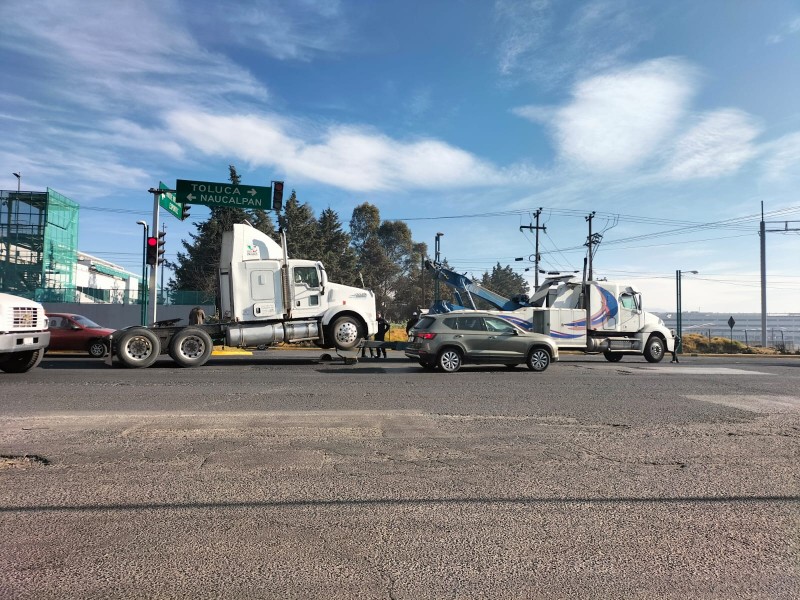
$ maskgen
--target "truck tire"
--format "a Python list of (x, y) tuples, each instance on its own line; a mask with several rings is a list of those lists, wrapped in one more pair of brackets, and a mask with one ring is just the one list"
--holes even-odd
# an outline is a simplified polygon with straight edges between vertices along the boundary
[(169, 355), (177, 364), (183, 367), (199, 367), (206, 363), (210, 356), (213, 350), (213, 343), (208, 333), (198, 328), (187, 328), (179, 331), (172, 339), (169, 346)]
[(651, 363), (658, 363), (663, 359), (665, 351), (664, 344), (661, 338), (656, 335), (651, 335), (651, 336), (646, 343), (644, 351), (644, 356), (647, 361)]
[(332, 325), (330, 331), (330, 337), (338, 350), (352, 350), (356, 348), (365, 336), (363, 327), (358, 319), (352, 316), (346, 315), (335, 320)]
[(623, 354), (616, 352), (603, 351), (604, 356), (607, 361), (612, 362), (618, 362), (622, 360)]
[(9, 373), (24, 373), (36, 367), (40, 364), (44, 354), (44, 349), (38, 349), (14, 353), (3, 359), (0, 359), (0, 370)]
[(527, 357), (526, 363), (529, 369), (535, 372), (541, 372), (547, 369), (551, 361), (550, 353), (545, 348), (540, 347), (536, 348), (532, 348), (528, 354)]
[(105, 343), (101, 340), (93, 340), (89, 345), (88, 349), (88, 353), (91, 357), (98, 358), (103, 357), (106, 353), (106, 347)]
[(122, 333), (117, 344), (117, 355), (119, 359), (126, 367), (133, 368), (143, 368), (148, 367), (154, 363), (160, 354), (161, 348), (159, 339), (153, 332), (145, 328), (133, 328)]

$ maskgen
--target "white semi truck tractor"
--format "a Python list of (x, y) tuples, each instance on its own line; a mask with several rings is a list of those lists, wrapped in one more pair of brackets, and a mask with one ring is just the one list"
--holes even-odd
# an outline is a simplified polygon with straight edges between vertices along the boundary
[(148, 367), (165, 352), (181, 367), (201, 366), (208, 360), (215, 344), (233, 347), (254, 347), (274, 344), (310, 341), (322, 348), (334, 348), (341, 351), (354, 351), (363, 340), (377, 332), (377, 323), (375, 295), (371, 291), (330, 282), (322, 262), (288, 258), (284, 234), (281, 246), (262, 232), (247, 224), (235, 224), (232, 231), (223, 232), (219, 272), (220, 297), (219, 322), (182, 327), (166, 321), (147, 327), (136, 326), (117, 331), (112, 335), (110, 360), (116, 359), (126, 367)]

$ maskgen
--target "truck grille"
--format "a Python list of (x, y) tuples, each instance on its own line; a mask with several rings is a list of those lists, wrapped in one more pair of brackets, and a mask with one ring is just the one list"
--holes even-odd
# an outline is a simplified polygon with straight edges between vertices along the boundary
[(39, 321), (38, 316), (39, 309), (34, 307), (13, 307), (12, 312), (12, 324), (14, 328), (31, 329), (36, 327)]

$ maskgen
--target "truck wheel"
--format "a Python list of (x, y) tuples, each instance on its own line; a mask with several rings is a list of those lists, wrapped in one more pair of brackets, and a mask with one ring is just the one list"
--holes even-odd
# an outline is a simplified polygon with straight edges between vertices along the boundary
[(541, 372), (547, 369), (551, 361), (549, 352), (544, 348), (532, 348), (527, 357), (526, 363), (529, 369), (535, 372)]
[(106, 345), (100, 340), (96, 340), (91, 342), (88, 348), (88, 352), (91, 357), (98, 358), (103, 357), (106, 353)]
[(0, 361), (0, 370), (9, 373), (24, 373), (34, 368), (40, 364), (44, 354), (44, 349), (36, 349), (12, 354)]
[(644, 351), (644, 356), (649, 363), (657, 363), (662, 360), (665, 351), (663, 341), (656, 335), (652, 335), (647, 342)]
[(446, 373), (452, 373), (456, 372), (461, 368), (463, 361), (461, 354), (456, 348), (446, 348), (440, 352), (437, 361), (438, 365), (441, 370)]
[(179, 331), (172, 339), (169, 348), (169, 354), (176, 363), (183, 367), (196, 367), (204, 365), (211, 355), (213, 348), (213, 343), (207, 332), (197, 328), (187, 328)]
[(364, 337), (363, 329), (359, 321), (355, 318), (351, 316), (343, 316), (335, 320), (331, 328), (331, 337), (336, 347), (340, 350), (352, 350), (359, 344)]
[(117, 355), (119, 359), (126, 367), (133, 368), (142, 368), (147, 367), (154, 363), (160, 354), (160, 342), (157, 336), (150, 330), (143, 328), (135, 328), (126, 331), (120, 336), (117, 347)]
[(606, 351), (603, 353), (606, 360), (610, 362), (618, 362), (622, 360), (623, 355), (624, 354)]

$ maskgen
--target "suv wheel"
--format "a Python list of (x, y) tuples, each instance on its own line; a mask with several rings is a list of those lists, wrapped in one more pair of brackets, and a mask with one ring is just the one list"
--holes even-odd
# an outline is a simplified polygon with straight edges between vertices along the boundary
[(446, 373), (452, 373), (456, 372), (461, 368), (463, 360), (460, 351), (454, 348), (446, 348), (440, 352), (437, 360), (439, 368)]
[(527, 357), (527, 365), (530, 370), (537, 372), (541, 372), (547, 369), (551, 361), (549, 352), (543, 348), (533, 348), (529, 353)]

